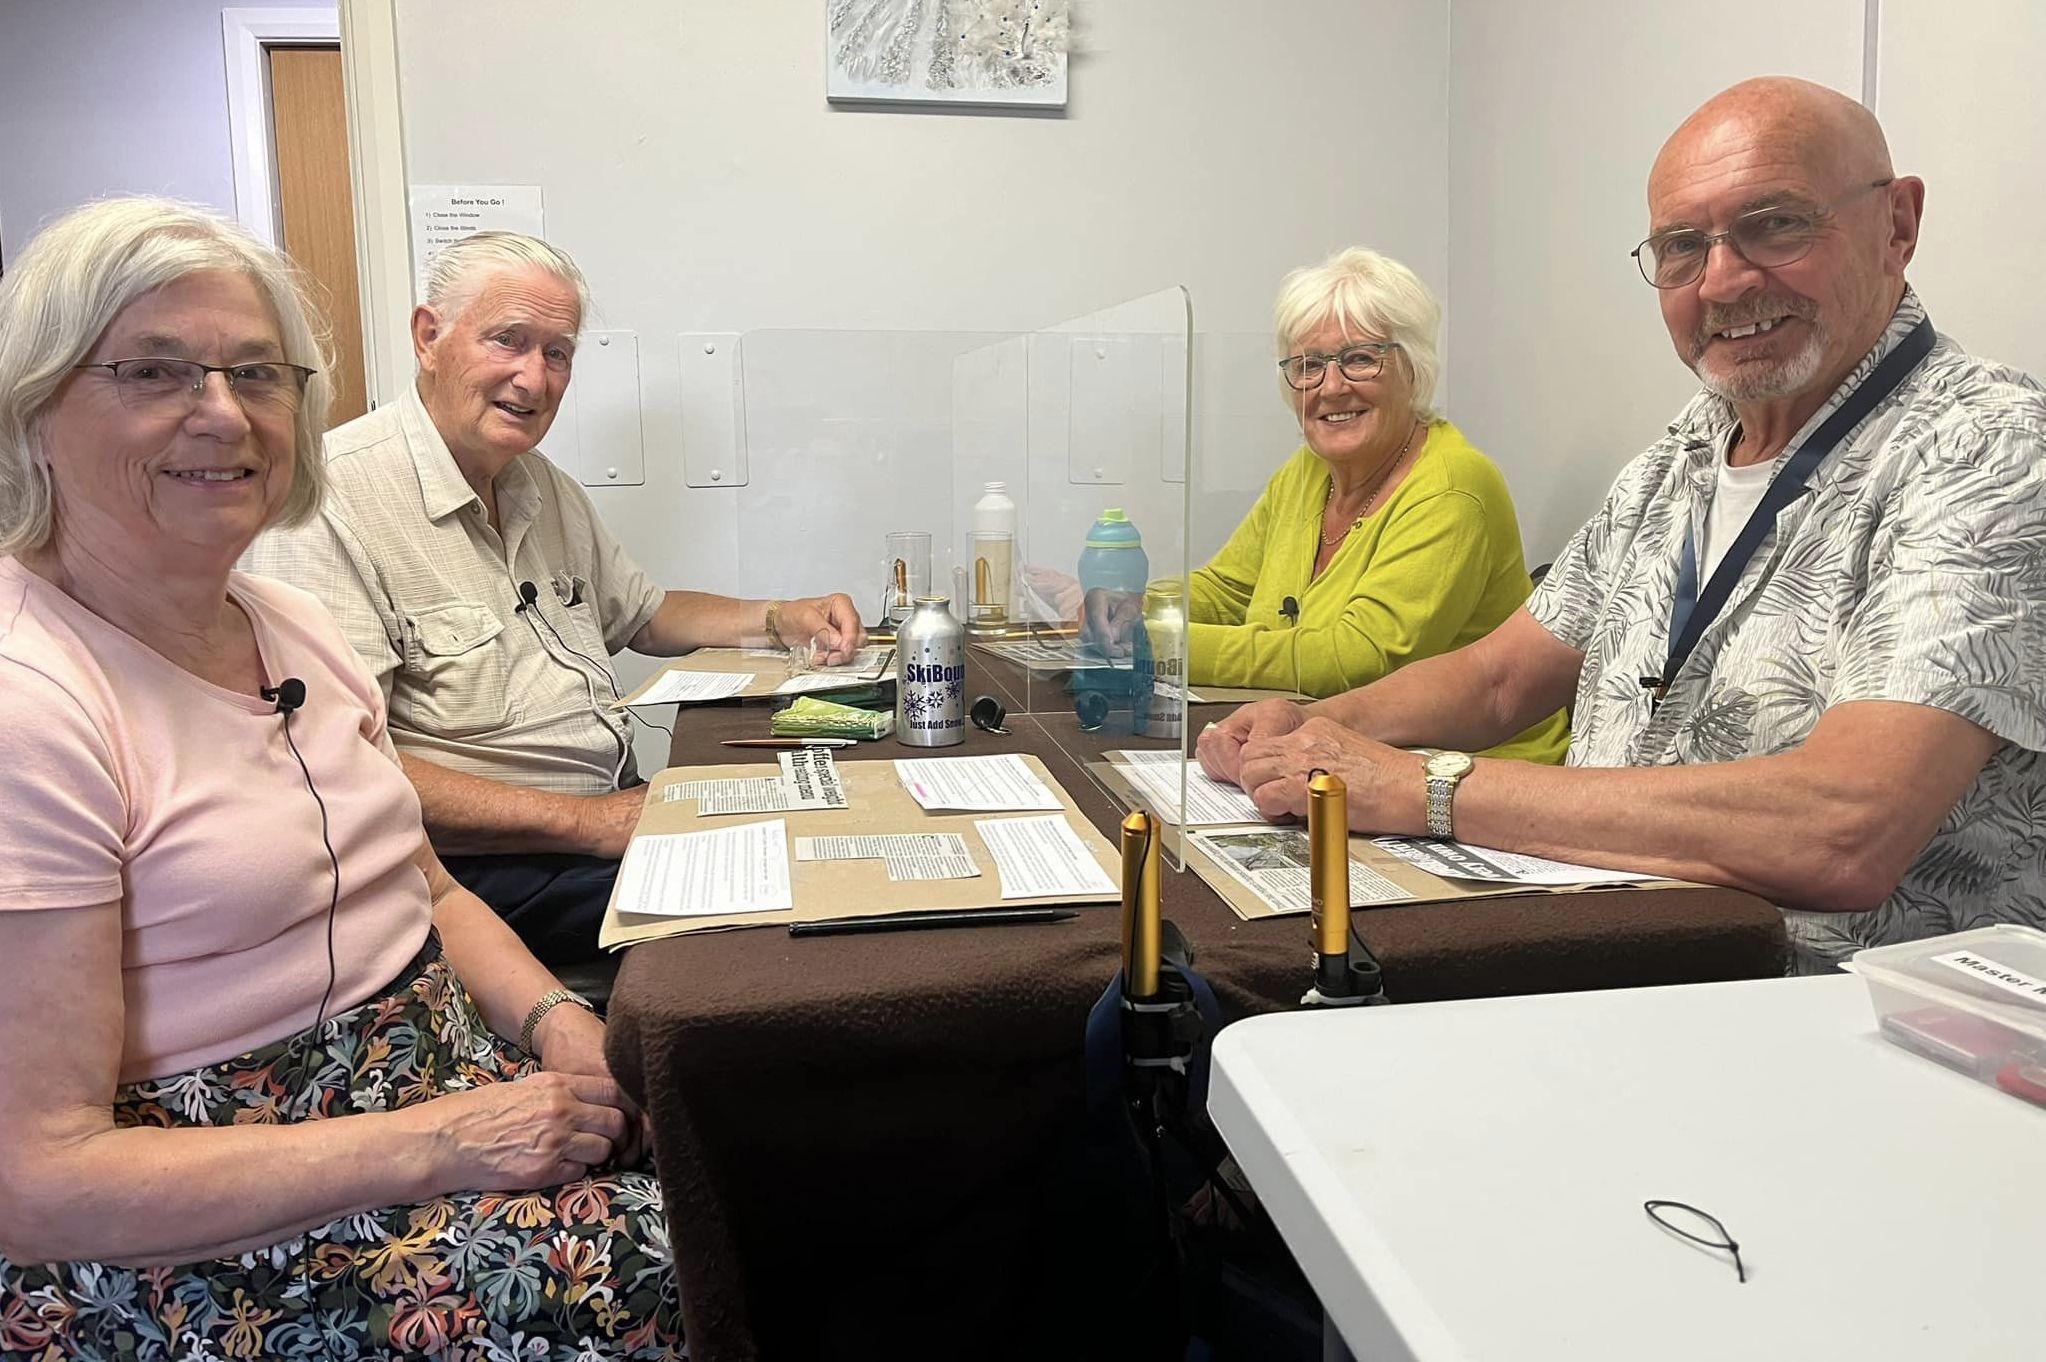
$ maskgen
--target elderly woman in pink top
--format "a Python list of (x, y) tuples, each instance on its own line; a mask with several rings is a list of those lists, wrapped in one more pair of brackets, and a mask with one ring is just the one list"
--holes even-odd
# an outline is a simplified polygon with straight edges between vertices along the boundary
[(640, 1118), (605, 1067), (602, 1024), (539, 965), (495, 914), (447, 877), (424, 839), (417, 800), (395, 761), (379, 690), (317, 600), (231, 568), (260, 530), (309, 518), (321, 497), (319, 442), (329, 391), (319, 344), (286, 264), (217, 218), (158, 200), (113, 200), (76, 211), (43, 231), (0, 282), (0, 1144), (0, 1355), (345, 1357), (352, 1355), (664, 1358), (681, 1352), (681, 1328), (658, 1189), (646, 1173), (610, 1170), (634, 1154)]

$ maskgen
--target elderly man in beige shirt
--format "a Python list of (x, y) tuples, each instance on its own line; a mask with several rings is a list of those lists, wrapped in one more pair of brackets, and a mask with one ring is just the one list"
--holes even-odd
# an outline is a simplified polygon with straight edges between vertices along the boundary
[(544, 962), (571, 963), (595, 957), (597, 926), (644, 795), (608, 657), (624, 648), (663, 657), (703, 646), (815, 644), (827, 662), (847, 659), (865, 639), (854, 604), (845, 594), (770, 602), (660, 589), (604, 529), (583, 489), (537, 451), (569, 383), (588, 292), (580, 271), (558, 247), (513, 233), (479, 233), (441, 251), (430, 268), (426, 300), (411, 317), (419, 379), (413, 391), (325, 437), (329, 489), (322, 515), (306, 527), (261, 536), (241, 566), (294, 583), (323, 599), (380, 682), (390, 707), (389, 729), (422, 804), (426, 826), (449, 871), (508, 920)]

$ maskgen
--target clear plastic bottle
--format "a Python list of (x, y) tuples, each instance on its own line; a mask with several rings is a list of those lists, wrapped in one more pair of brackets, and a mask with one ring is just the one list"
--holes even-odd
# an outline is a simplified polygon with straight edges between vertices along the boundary
[(983, 495), (974, 504), (969, 549), (972, 595), (966, 598), (964, 614), (969, 624), (996, 629), (1006, 625), (1011, 615), (1018, 516), (1016, 503), (1007, 493), (1005, 482), (985, 482)]
[(1120, 508), (1107, 508), (1089, 530), (1079, 561), (1079, 579), (1083, 591), (1108, 590), (1141, 597), (1149, 582), (1148, 562), (1138, 529)]

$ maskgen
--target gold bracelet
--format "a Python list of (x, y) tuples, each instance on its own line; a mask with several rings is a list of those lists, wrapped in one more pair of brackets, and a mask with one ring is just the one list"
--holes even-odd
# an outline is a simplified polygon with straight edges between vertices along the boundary
[(771, 600), (766, 607), (765, 616), (765, 627), (770, 645), (784, 651), (788, 651), (788, 645), (781, 639), (778, 629), (780, 616), (786, 602), (781, 600)]
[(529, 1053), (538, 1054), (534, 1049), (534, 1031), (541, 1020), (555, 1007), (565, 1003), (574, 1004), (594, 1013), (594, 1007), (588, 1000), (568, 989), (558, 987), (542, 995), (528, 1012), (521, 1030), (520, 1048)]

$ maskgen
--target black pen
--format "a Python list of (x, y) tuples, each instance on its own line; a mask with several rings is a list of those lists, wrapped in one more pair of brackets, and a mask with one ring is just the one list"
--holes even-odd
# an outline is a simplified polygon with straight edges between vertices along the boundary
[(788, 927), (790, 937), (820, 936), (945, 928), (1062, 921), (1080, 916), (1077, 909), (1038, 907), (1015, 907), (972, 910), (926, 910), (795, 923)]

